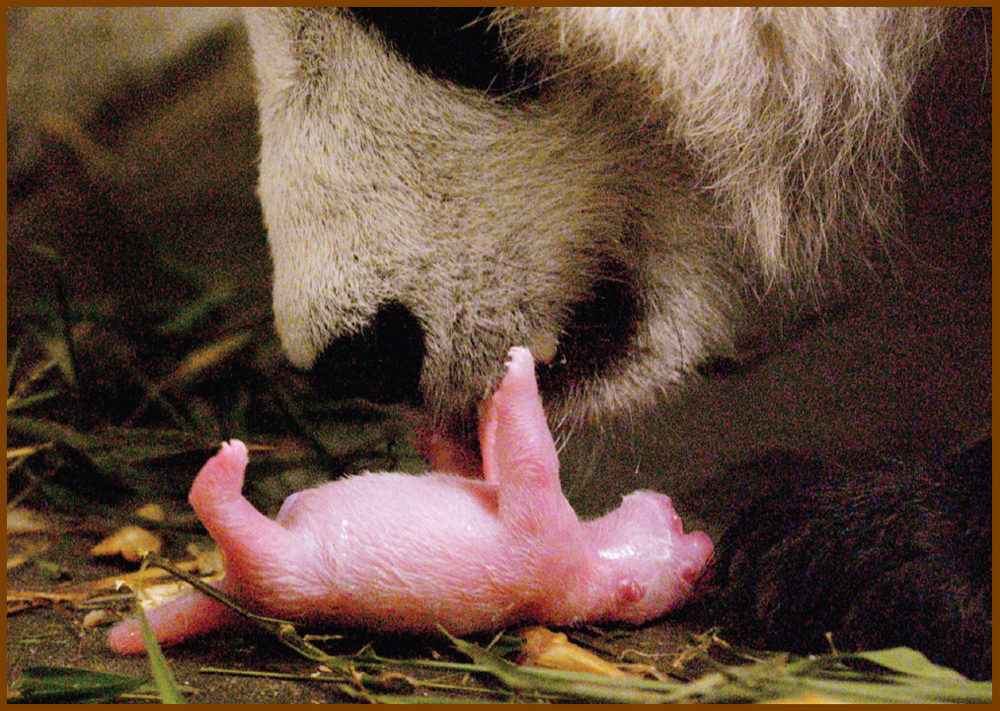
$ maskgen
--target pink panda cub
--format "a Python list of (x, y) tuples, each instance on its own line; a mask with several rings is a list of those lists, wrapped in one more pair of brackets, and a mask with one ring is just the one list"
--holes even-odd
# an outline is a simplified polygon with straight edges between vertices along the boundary
[[(626, 496), (618, 509), (596, 520), (581, 522), (561, 492), (557, 454), (543, 411), (528, 349), (512, 348), (501, 385), (486, 405), (480, 429), (484, 479), (476, 480), (443, 474), (366, 473), (291, 495), (273, 521), (256, 510), (241, 494), (248, 450), (239, 440), (228, 443), (201, 468), (188, 500), (226, 556), (226, 574), (219, 588), (261, 614), (290, 620), (388, 632), (422, 632), (442, 626), (457, 635), (523, 623), (570, 625), (592, 621), (640, 623), (660, 616), (685, 601), (712, 554), (712, 543), (703, 532), (686, 533), (667, 496), (643, 490)], [(170, 645), (237, 621), (235, 613), (195, 591), (146, 613), (159, 642)], [(121, 654), (143, 651), (137, 620), (129, 619), (111, 629), (109, 644)]]

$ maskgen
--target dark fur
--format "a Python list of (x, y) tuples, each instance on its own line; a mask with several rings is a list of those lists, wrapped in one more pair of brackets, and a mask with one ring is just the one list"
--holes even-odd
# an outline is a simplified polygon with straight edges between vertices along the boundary
[(990, 435), (941, 467), (915, 459), (889, 460), (867, 467), (839, 463), (827, 464), (816, 458), (782, 453), (762, 457), (732, 475), (786, 481), (785, 488), (756, 502), (724, 536), (717, 550), (709, 592), (707, 622), (723, 626), (722, 638), (754, 646), (805, 653), (830, 651), (830, 644), (842, 651), (908, 646), (922, 651), (930, 659), (978, 680), (992, 678), (992, 579), (991, 550), (992, 463)]

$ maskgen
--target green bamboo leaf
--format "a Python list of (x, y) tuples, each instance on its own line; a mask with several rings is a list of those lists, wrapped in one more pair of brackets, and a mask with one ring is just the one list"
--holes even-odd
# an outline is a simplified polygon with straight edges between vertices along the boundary
[(906, 647), (898, 647), (889, 649), (859, 653), (856, 655), (903, 674), (931, 679), (961, 683), (969, 680), (957, 672), (951, 669), (934, 664), (921, 653)]
[(73, 572), (70, 568), (54, 562), (36, 559), (33, 562), (37, 570), (47, 579), (57, 581), (73, 578)]
[(439, 629), (459, 651), (473, 659), (483, 672), (492, 674), (509, 689), (542, 697), (564, 698), (597, 702), (628, 703), (663, 703), (678, 700), (678, 695), (684, 693), (684, 684), (636, 679), (619, 679), (581, 672), (571, 672), (519, 666), (502, 658), (492, 651), (452, 636), (440, 626)]
[(8, 401), (7, 412), (13, 412), (19, 410), (26, 409), (34, 405), (51, 399), (61, 394), (60, 390), (49, 390), (44, 392), (28, 396), (15, 400), (14, 402)]
[(114, 700), (122, 694), (135, 690), (147, 683), (145, 679), (113, 673), (55, 666), (34, 666), (25, 668), (21, 677), (12, 684), (12, 688), (19, 694), (12, 702), (21, 703), (106, 703)]
[(243, 349), (252, 341), (253, 333), (249, 331), (245, 331), (225, 336), (211, 343), (199, 346), (189, 353), (164, 381), (165, 386), (181, 390), (185, 389), (198, 379), (203, 373), (217, 366), (231, 356)]
[(54, 422), (19, 416), (8, 416), (8, 429), (37, 441), (53, 442), (72, 450), (91, 463), (94, 468), (115, 481), (131, 486), (144, 482), (143, 470), (155, 466), (168, 465), (171, 458), (198, 453), (199, 457), (208, 455), (218, 443), (201, 436), (175, 430), (127, 428), (109, 428), (97, 434), (82, 433), (69, 426)]
[(7, 374), (7, 385), (8, 409), (10, 409), (10, 406), (11, 382), (13, 374), (20, 356), (21, 346), (19, 343), (15, 348), (13, 352), (8, 355)]
[(204, 290), (200, 297), (188, 304), (180, 306), (175, 314), (159, 329), (162, 334), (167, 336), (183, 334), (192, 330), (198, 325), (210, 314), (212, 310), (232, 300), (236, 292), (230, 283), (218, 283), (212, 288)]
[(40, 441), (50, 441), (62, 444), (83, 453), (96, 447), (100, 441), (97, 437), (80, 433), (71, 427), (53, 422), (17, 416), (7, 418), (8, 429)]

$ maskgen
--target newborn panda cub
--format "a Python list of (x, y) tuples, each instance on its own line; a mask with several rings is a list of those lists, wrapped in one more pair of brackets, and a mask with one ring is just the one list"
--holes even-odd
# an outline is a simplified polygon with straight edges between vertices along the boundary
[[(205, 464), (192, 486), (189, 501), (225, 555), (226, 573), (219, 588), (261, 614), (290, 620), (388, 632), (423, 632), (441, 625), (457, 635), (520, 623), (570, 625), (587, 622), (640, 623), (660, 616), (686, 600), (712, 554), (711, 540), (702, 531), (685, 534), (668, 496), (644, 490), (626, 496), (618, 509), (596, 520), (581, 523), (560, 490), (557, 455), (538, 394), (531, 355), (526, 348), (512, 348), (501, 385), (486, 405), (481, 425), (482, 481), (441, 474), (369, 473), (339, 480), (289, 496), (274, 521), (257, 511), (241, 494), (248, 454), (243, 443), (233, 440)], [(197, 591), (146, 613), (160, 644), (173, 644), (235, 622), (237, 614)], [(128, 619), (112, 629), (108, 642), (120, 654), (143, 651), (137, 619)]]

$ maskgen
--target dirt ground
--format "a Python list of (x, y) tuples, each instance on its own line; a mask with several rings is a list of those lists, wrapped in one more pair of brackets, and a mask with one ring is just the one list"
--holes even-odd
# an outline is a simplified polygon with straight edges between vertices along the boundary
[[(991, 15), (985, 33), (981, 16), (966, 19), (928, 75), (914, 102), (915, 136), (927, 167), (910, 166), (906, 184), (906, 250), (894, 249), (890, 277), (858, 288), (845, 308), (788, 337), (780, 352), (750, 371), (709, 379), (685, 399), (683, 408), (654, 413), (649, 420), (657, 437), (610, 436), (602, 451), (571, 445), (565, 453), (567, 469), (605, 471), (600, 481), (585, 476), (566, 485), (571, 501), (581, 510), (607, 509), (623, 493), (649, 484), (650, 469), (636, 463), (655, 461), (672, 474), (671, 492), (688, 521), (718, 535), (736, 501), (754, 492), (725, 479), (726, 470), (753, 452), (770, 447), (804, 449), (823, 454), (849, 450), (935, 454), (992, 427), (992, 152), (991, 77), (983, 50), (991, 45)], [(266, 244), (253, 194), (253, 164), (256, 148), (245, 55), (229, 46), (213, 71), (185, 79), (184, 87), (138, 118), (119, 122), (123, 130), (92, 145), (68, 128), (54, 127), (51, 154), (40, 170), (9, 183), (8, 320), (15, 323), (30, 312), (35, 295), (53, 288), (28, 245), (43, 242), (75, 256), (65, 282), (77, 296), (142, 299), (171, 288), (143, 272), (144, 246), (155, 241), (159, 250), (213, 273), (235, 275), (248, 308), (266, 309), (269, 280)], [(343, 701), (348, 697), (324, 683), (202, 673), (206, 667), (305, 674), (317, 667), (262, 634), (248, 631), (219, 634), (166, 651), (179, 683), (194, 690), (189, 700), (201, 703), (301, 703)], [(83, 629), (83, 613), (55, 603), (7, 616), (7, 686), (32, 665), (58, 665), (149, 676), (145, 657), (118, 657), (105, 646), (106, 628)], [(126, 564), (89, 558), (85, 551), (129, 515), (125, 507), (60, 519), (62, 531), (44, 557), (72, 571), (69, 583), (54, 582), (30, 564), (8, 570), (7, 590), (54, 592), (133, 569)], [(610, 656), (628, 650), (666, 663), (691, 632), (703, 632), (703, 624), (676, 618), (605, 641)], [(382, 656), (426, 655), (429, 646), (444, 658), (465, 661), (443, 640), (374, 639), (357, 638), (357, 650), (370, 640)], [(182, 171), (151, 160), (150, 135), (170, 143), (198, 130), (211, 137), (210, 145), (170, 155)], [(118, 174), (93, 175), (105, 162), (81, 159), (96, 144), (143, 167), (124, 184)], [(167, 546), (177, 554), (194, 534), (172, 536)], [(24, 541), (8, 536), (8, 557)], [(192, 115), (190, 105), (212, 105)]]

